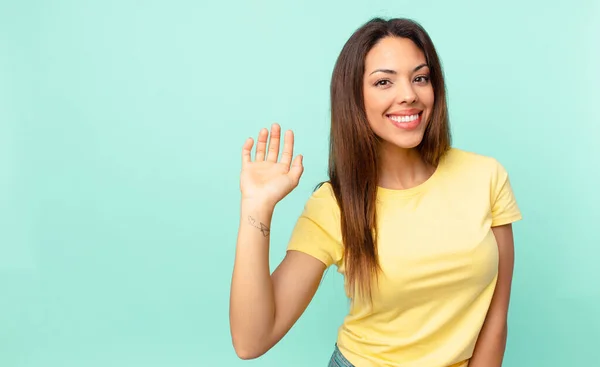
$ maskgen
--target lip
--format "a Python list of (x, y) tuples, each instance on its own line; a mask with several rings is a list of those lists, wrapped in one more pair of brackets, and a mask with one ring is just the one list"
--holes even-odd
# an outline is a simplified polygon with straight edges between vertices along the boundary
[[(401, 115), (396, 113), (394, 114), (387, 114), (386, 116), (391, 123), (398, 128), (405, 130), (413, 130), (417, 128), (421, 123), (423, 115), (422, 111), (414, 110), (406, 110), (409, 111), (416, 111), (407, 114), (403, 114)], [(418, 114), (419, 116), (416, 120), (408, 122), (397, 122), (390, 118), (390, 116), (400, 116), (415, 115), (413, 114)]]
[(403, 110), (386, 114), (386, 116), (408, 116), (416, 114), (420, 114), (424, 111), (423, 110), (415, 109), (405, 109), (407, 110)]

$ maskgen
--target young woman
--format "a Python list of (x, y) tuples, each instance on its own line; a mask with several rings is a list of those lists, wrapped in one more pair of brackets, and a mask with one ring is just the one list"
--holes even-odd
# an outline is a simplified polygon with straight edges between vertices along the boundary
[(293, 133), (285, 131), (283, 149), (279, 160), (281, 129), (276, 123), (268, 130), (260, 130), (254, 159), (250, 156), (254, 141), (248, 138), (243, 147), (241, 216), (231, 291), (230, 322), (234, 348), (241, 359), (256, 358), (272, 348), (289, 330), (311, 301), (326, 268), (335, 264), (344, 277), (351, 308), (339, 330), (329, 366), (501, 367), (507, 335), (507, 318), (513, 266), (513, 237), (511, 223), (521, 219), (506, 170), (495, 159), (451, 147), (444, 79), (437, 53), (427, 32), (418, 24), (408, 19), (373, 19), (357, 30), (346, 43), (335, 65), (331, 85), (331, 122), (329, 180), (312, 193), (292, 233), (285, 258), (271, 275), (268, 260), (270, 222), (276, 204), (297, 186), (303, 170), (301, 155), (293, 158)]

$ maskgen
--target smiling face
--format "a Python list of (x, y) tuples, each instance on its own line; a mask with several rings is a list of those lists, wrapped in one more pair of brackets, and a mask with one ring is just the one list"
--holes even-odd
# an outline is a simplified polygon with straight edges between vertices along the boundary
[(363, 95), (366, 115), (370, 126), (376, 135), (382, 140), (382, 144), (387, 145), (392, 148), (412, 149), (419, 145), (422, 140), (431, 115), (434, 103), (434, 93), (430, 78), (430, 72), (424, 53), (410, 39), (390, 36), (382, 39), (367, 53), (365, 61), (365, 73), (363, 79)]

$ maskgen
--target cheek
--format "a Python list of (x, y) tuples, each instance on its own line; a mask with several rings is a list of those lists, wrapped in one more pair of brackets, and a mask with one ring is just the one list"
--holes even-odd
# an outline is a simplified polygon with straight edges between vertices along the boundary
[(434, 92), (432, 88), (428, 88), (428, 89), (423, 91), (421, 98), (422, 103), (428, 108), (430, 109), (433, 107), (434, 101)]
[(385, 93), (368, 93), (364, 93), (365, 112), (366, 111), (368, 115), (374, 116), (380, 116), (386, 112), (389, 108), (389, 106), (393, 103), (393, 99)]

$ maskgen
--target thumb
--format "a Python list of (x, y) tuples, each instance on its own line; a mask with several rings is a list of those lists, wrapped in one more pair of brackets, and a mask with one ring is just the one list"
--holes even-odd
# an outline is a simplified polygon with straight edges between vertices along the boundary
[(289, 176), (292, 180), (295, 186), (296, 185), (297, 185), (302, 174), (304, 169), (302, 162), (303, 162), (303, 155), (299, 155), (294, 158), (288, 174)]

